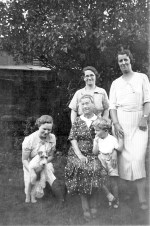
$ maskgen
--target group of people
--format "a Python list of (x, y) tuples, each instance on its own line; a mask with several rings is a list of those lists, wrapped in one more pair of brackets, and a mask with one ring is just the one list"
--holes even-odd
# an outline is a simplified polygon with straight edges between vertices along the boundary
[[(91, 66), (83, 68), (83, 76), (85, 83), (85, 87), (77, 91), (74, 95), (69, 105), (71, 112), (71, 121), (72, 125), (70, 131), (69, 138), (71, 145), (68, 152), (67, 163), (65, 169), (65, 182), (68, 194), (76, 193), (80, 195), (83, 211), (84, 218), (88, 221), (97, 215), (97, 209), (99, 198), (99, 192), (104, 192), (108, 200), (109, 207), (119, 208), (118, 176), (127, 182), (134, 181), (136, 185), (139, 203), (139, 207), (143, 210), (147, 209), (148, 205), (146, 195), (146, 181), (145, 158), (148, 140), (148, 126), (147, 122), (150, 111), (150, 85), (148, 77), (144, 74), (132, 71), (133, 56), (129, 50), (122, 50), (117, 54), (118, 62), (122, 75), (112, 82), (109, 94), (109, 100), (105, 89), (96, 86), (96, 78), (98, 74), (97, 70)], [(29, 170), (30, 160), (38, 154), (39, 144), (44, 144), (48, 152), (48, 160), (45, 180), (49, 183), (53, 191), (61, 196), (58, 187), (59, 187), (51, 161), (55, 150), (56, 142), (55, 135), (51, 133), (53, 122), (52, 117), (43, 115), (36, 121), (40, 129), (24, 139), (22, 147), (22, 158), (24, 173), (26, 199), (26, 203), (30, 201), (27, 190), (31, 189), (32, 185)], [(42, 184), (42, 190), (46, 185)], [(130, 190), (130, 184), (127, 189)]]

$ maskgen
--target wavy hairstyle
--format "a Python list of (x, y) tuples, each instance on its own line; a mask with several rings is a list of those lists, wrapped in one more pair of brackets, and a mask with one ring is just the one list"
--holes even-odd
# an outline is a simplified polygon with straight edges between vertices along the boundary
[(41, 117), (37, 119), (35, 124), (39, 127), (44, 124), (47, 123), (53, 124), (53, 118), (51, 116), (47, 115), (42, 115)]

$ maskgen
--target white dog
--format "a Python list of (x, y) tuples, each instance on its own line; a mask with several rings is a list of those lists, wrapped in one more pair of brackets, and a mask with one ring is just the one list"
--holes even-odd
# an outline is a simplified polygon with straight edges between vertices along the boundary
[[(45, 188), (46, 176), (46, 169), (48, 157), (48, 153), (46, 150), (45, 145), (40, 145), (37, 147), (37, 151), (38, 153), (29, 163), (29, 174), (30, 178), (27, 191), (26, 198), (25, 202), (30, 202), (30, 199), (32, 203), (33, 203), (37, 202), (36, 197), (37, 190), (42, 196), (43, 190), (44, 186)], [(40, 180), (38, 182), (37, 177), (40, 176)], [(53, 164), (52, 167), (53, 169)]]

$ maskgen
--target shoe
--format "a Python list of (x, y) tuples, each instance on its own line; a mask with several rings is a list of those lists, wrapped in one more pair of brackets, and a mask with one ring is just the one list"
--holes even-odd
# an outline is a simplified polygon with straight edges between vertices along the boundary
[(113, 202), (115, 201), (115, 197), (110, 193), (107, 195), (108, 203), (109, 207), (111, 207)]
[(97, 214), (97, 209), (95, 208), (91, 208), (91, 212), (92, 218), (96, 218)]
[(117, 209), (119, 206), (119, 199), (115, 199), (113, 204), (113, 208)]
[(84, 219), (87, 223), (88, 222), (91, 220), (91, 215), (89, 211), (90, 210), (86, 210), (85, 212), (84, 210), (83, 216), (84, 214)]
[(148, 209), (148, 205), (146, 201), (144, 201), (140, 203), (140, 209), (143, 210), (147, 210)]

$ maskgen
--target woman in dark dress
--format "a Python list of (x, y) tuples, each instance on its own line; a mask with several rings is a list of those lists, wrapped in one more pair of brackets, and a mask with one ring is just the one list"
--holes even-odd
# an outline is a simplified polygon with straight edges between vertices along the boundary
[(72, 193), (76, 192), (80, 195), (82, 204), (83, 212), (85, 220), (90, 220), (91, 218), (96, 216), (97, 210), (97, 195), (98, 191), (103, 185), (107, 180), (107, 175), (106, 171), (101, 164), (97, 157), (92, 153), (93, 143), (93, 139), (92, 126), (92, 122), (97, 119), (97, 116), (93, 113), (94, 105), (93, 97), (90, 95), (85, 95), (81, 97), (81, 103), (83, 114), (79, 118), (78, 116), (73, 124), (70, 132), (69, 139), (72, 145), (69, 150), (67, 164), (65, 170), (66, 185), (67, 187), (68, 193)]

